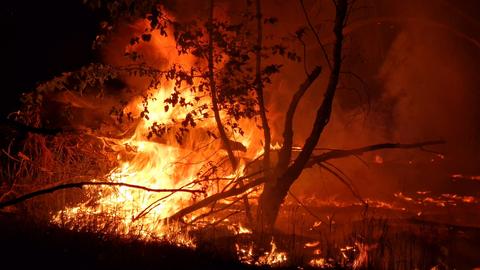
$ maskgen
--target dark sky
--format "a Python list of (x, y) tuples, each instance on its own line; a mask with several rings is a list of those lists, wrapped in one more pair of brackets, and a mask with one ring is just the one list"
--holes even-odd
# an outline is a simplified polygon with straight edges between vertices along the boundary
[(2, 60), (3, 64), (0, 110), (1, 118), (18, 107), (18, 101), (20, 93), (32, 90), (38, 82), (48, 80), (53, 76), (62, 72), (74, 70), (95, 59), (94, 53), (91, 49), (92, 40), (94, 40), (98, 25), (98, 17), (79, 0), (57, 1), (53, 0), (39, 1), (29, 0), (31, 1), (4, 1), (1, 5)]

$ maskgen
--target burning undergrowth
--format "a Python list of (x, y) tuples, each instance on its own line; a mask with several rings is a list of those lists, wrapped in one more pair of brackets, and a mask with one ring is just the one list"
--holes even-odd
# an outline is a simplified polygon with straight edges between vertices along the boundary
[[(122, 66), (93, 64), (75, 72), (66, 73), (38, 86), (37, 90), (24, 96), (24, 108), (10, 116), (12, 120), (31, 129), (28, 137), (15, 143), (22, 145), (23, 150), (7, 149), (5, 162), (7, 170), (1, 170), (11, 182), (3, 188), (13, 190), (4, 194), (2, 200), (43, 187), (84, 183), (89, 182), (83, 190), (73, 196), (65, 190), (58, 208), (48, 202), (47, 217), (53, 224), (74, 230), (110, 234), (149, 241), (166, 241), (174, 244), (195, 247), (191, 231), (212, 224), (232, 226), (225, 216), (213, 216), (220, 209), (235, 209), (240, 202), (250, 204), (249, 199), (256, 190), (255, 185), (239, 199), (234, 197), (220, 200), (208, 210), (167, 220), (181, 210), (209, 196), (243, 184), (249, 174), (260, 174), (253, 169), (262, 151), (261, 131), (252, 116), (248, 91), (234, 108), (223, 107), (218, 115), (227, 120), (229, 139), (238, 163), (232, 168), (219, 137), (209, 94), (201, 89), (209, 87), (202, 73), (206, 63), (197, 64), (192, 56), (173, 56), (177, 51), (172, 37), (177, 34), (162, 35), (157, 32), (149, 34), (147, 51), (158, 53), (163, 60), (160, 66), (133, 63)], [(141, 28), (148, 24), (139, 20), (134, 27)], [(268, 256), (261, 260), (262, 264), (273, 262)], [(235, 95), (220, 97), (224, 99), (236, 99)]]
[[(447, 253), (453, 249), (443, 240), (453, 235), (460, 237), (465, 229), (440, 225), (424, 229), (438, 210), (478, 210), (479, 201), (476, 195), (429, 191), (387, 193), (387, 200), (363, 195), (350, 177), (330, 161), (352, 156), (367, 166), (386, 167), (391, 165), (388, 155), (367, 156), (367, 161), (359, 157), (364, 153), (392, 148), (421, 149), (428, 164), (440, 164), (445, 158), (444, 154), (424, 148), (444, 141), (428, 141), (410, 144), (384, 143), (349, 149), (316, 148), (320, 137), (332, 114), (332, 105), (341, 73), (343, 37), (349, 1), (338, 0), (333, 26), (335, 41), (326, 51), (318, 37), (319, 45), (326, 56), (325, 63), (329, 70), (325, 93), (317, 112), (311, 132), (303, 145), (298, 136), (294, 141), (294, 113), (302, 97), (323, 71), (319, 65), (310, 72), (305, 60), (294, 50), (272, 38), (262, 41), (262, 31), (278, 19), (260, 15), (260, 2), (247, 2), (245, 11), (239, 18), (227, 16), (225, 11), (215, 13), (212, 0), (209, 10), (194, 20), (177, 19), (162, 7), (155, 5), (144, 14), (145, 19), (127, 18), (109, 35), (100, 35), (95, 43), (103, 46), (104, 57), (109, 64), (91, 64), (75, 72), (68, 72), (38, 86), (36, 91), (23, 95), (23, 108), (9, 116), (17, 131), (3, 151), (1, 172), (3, 177), (1, 207), (13, 213), (19, 210), (14, 205), (38, 195), (51, 194), (24, 204), (34, 216), (40, 215), (50, 223), (63, 229), (149, 243), (168, 243), (175, 246), (201, 249), (223, 246), (234, 259), (253, 266), (301, 266), (319, 268), (387, 268), (404, 269), (442, 267), (459, 263), (447, 260)], [(286, 64), (299, 65), (304, 60), (305, 78), (293, 94), (288, 108), (269, 110), (262, 91), (275, 84), (275, 77)], [(326, 173), (349, 192), (349, 199), (311, 196), (306, 192), (298, 196), (293, 185), (305, 169), (322, 173), (309, 178), (313, 186)], [(319, 34), (311, 27), (298, 29), (293, 40), (303, 46), (303, 58), (307, 58), (305, 33)], [(421, 166), (425, 162), (405, 154), (396, 166)], [(477, 180), (477, 176), (453, 174), (452, 179)], [(281, 118), (285, 125), (268, 123)], [(397, 218), (410, 221), (390, 224)], [(304, 14), (309, 21), (308, 13), (301, 0)], [(437, 235), (442, 241), (435, 241), (431, 235)], [(372, 212), (385, 219), (371, 217)], [(106, 22), (103, 30), (112, 29)]]

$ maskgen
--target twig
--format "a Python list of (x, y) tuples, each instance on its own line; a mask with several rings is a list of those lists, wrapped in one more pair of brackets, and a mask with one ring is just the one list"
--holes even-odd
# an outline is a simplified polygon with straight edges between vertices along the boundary
[(323, 223), (323, 220), (314, 213), (303, 203), (290, 191), (288, 192), (291, 197), (303, 208), (304, 208), (305, 211), (318, 220)]
[(311, 22), (307, 11), (304, 4), (303, 0), (300, 0), (300, 2), (305, 18), (310, 29), (313, 33), (315, 37), (317, 42), (321, 48), (324, 56), (328, 65), (329, 69), (332, 70), (332, 65), (328, 56), (328, 54), (326, 51), (325, 47), (320, 39), (320, 38), (316, 30)]
[(367, 203), (361, 196), (350, 181), (345, 178), (340, 174), (336, 172), (332, 169), (326, 166), (323, 163), (318, 165), (320, 166), (329, 172), (342, 182), (351, 192), (356, 198), (366, 206), (368, 205)]
[(433, 145), (443, 144), (446, 142), (442, 140), (436, 140), (434, 141), (428, 141), (417, 143), (410, 144), (390, 143), (376, 144), (359, 148), (352, 149), (348, 150), (333, 150), (316, 156), (312, 156), (306, 167), (310, 167), (321, 162), (328, 160), (346, 157), (346, 156), (359, 155), (368, 152), (384, 149), (410, 149), (415, 148), (424, 149), (424, 146)]
[(13, 160), (17, 162), (19, 162), (21, 161), (17, 159), (11, 155), (6, 151), (3, 149), (2, 148), (2, 152), (8, 157)]
[(230, 217), (237, 214), (241, 213), (243, 211), (238, 210), (238, 211), (233, 212), (229, 214), (217, 221), (210, 224), (209, 225), (213, 227), (217, 226), (219, 224)]
[(183, 216), (207, 206), (216, 201), (243, 193), (251, 188), (253, 188), (265, 182), (265, 177), (261, 177), (246, 184), (240, 187), (230, 189), (230, 190), (214, 194), (194, 204), (180, 210), (176, 213), (169, 217), (169, 219), (176, 220), (181, 219)]
[(214, 209), (212, 206), (211, 210), (196, 217), (189, 222), (189, 224), (192, 224), (197, 221), (206, 217), (214, 214), (227, 209), (233, 206), (233, 205), (241, 200), (243, 200), (244, 197), (243, 196), (241, 197), (236, 199), (232, 202), (221, 207), (217, 209)]

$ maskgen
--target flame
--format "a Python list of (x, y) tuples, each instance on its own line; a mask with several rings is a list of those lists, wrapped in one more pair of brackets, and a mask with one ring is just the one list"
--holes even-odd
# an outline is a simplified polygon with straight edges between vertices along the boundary
[(286, 252), (279, 252), (275, 243), (272, 237), (272, 240), (270, 244), (271, 245), (271, 249), (269, 252), (265, 252), (263, 256), (260, 257), (257, 263), (259, 265), (272, 265), (272, 266), (284, 264), (287, 260), (287, 257)]
[[(135, 184), (154, 189), (200, 189), (204, 191), (204, 196), (218, 192), (227, 184), (219, 181), (217, 186), (198, 181), (198, 177), (205, 169), (206, 164), (214, 164), (216, 178), (233, 179), (244, 174), (246, 162), (260, 156), (263, 150), (261, 139), (263, 134), (253, 119), (239, 120), (245, 132), (242, 136), (233, 133), (229, 134), (231, 139), (243, 145), (245, 150), (235, 152), (240, 164), (234, 172), (225, 161), (228, 154), (222, 149), (222, 142), (205, 132), (217, 133), (217, 126), (212, 111), (208, 112), (209, 118), (204, 115), (193, 116), (197, 125), (188, 131), (180, 143), (173, 127), (172, 132), (168, 131), (161, 137), (149, 137), (153, 126), (159, 124), (174, 125), (185, 120), (191, 109), (184, 106), (166, 107), (165, 100), (170, 97), (174, 90), (174, 82), (169, 81), (156, 88), (147, 89), (144, 95), (149, 98), (135, 97), (123, 109), (125, 114), (133, 115), (138, 121), (134, 134), (130, 138), (120, 139), (101, 137), (105, 141), (111, 142), (118, 146), (118, 166), (104, 177), (112, 182)], [(124, 187), (99, 189), (91, 187), (87, 189), (97, 200), (66, 208), (52, 215), (53, 223), (73, 229), (86, 229), (101, 232), (111, 225), (111, 231), (120, 235), (146, 239), (166, 238), (185, 245), (192, 245), (193, 240), (176, 225), (169, 224), (166, 219), (181, 209), (194, 203), (197, 198), (189, 192), (162, 193), (148, 192)], [(153, 46), (156, 52), (166, 57), (171, 64), (179, 63), (184, 67), (193, 66), (195, 58), (186, 56), (178, 56), (172, 36), (162, 38), (158, 33), (154, 33), (149, 46)], [(199, 98), (189, 88), (178, 89), (180, 97), (197, 106), (211, 107), (210, 97), (206, 95)], [(239, 233), (252, 233), (249, 229), (239, 225)], [(279, 258), (267, 257), (267, 261), (277, 262)], [(148, 101), (148, 112), (144, 109)], [(227, 117), (223, 113), (222, 120)], [(100, 181), (98, 178), (91, 181)]]
[(239, 224), (238, 229), (238, 234), (251, 234), (252, 232), (252, 230)]
[(467, 204), (476, 204), (480, 203), (480, 201), (477, 197), (466, 195), (465, 196), (454, 194), (446, 193), (439, 195), (435, 197), (431, 196), (426, 196), (431, 193), (428, 191), (416, 191), (418, 198), (410, 197), (405, 195), (401, 192), (395, 193), (394, 196), (398, 198), (407, 202), (413, 203), (417, 205), (434, 205), (440, 207), (452, 206), (456, 206), (460, 203)]
[(261, 266), (263, 265), (278, 266), (284, 265), (288, 260), (286, 252), (279, 251), (273, 238), (271, 239), (270, 246), (270, 251), (265, 251), (261, 256), (256, 259), (253, 252), (254, 248), (253, 242), (251, 242), (246, 245), (242, 245), (237, 243), (235, 244), (237, 255), (240, 261), (247, 264)]
[(311, 247), (315, 247), (319, 245), (320, 243), (319, 241), (315, 241), (313, 242), (309, 242), (305, 243), (305, 247), (309, 248)]
[(314, 258), (316, 259), (312, 259), (309, 261), (309, 265), (316, 268), (329, 268), (334, 266), (328, 262), (325, 258)]
[(452, 174), (451, 177), (454, 180), (465, 180), (480, 181), (480, 175), (470, 175), (456, 174)]

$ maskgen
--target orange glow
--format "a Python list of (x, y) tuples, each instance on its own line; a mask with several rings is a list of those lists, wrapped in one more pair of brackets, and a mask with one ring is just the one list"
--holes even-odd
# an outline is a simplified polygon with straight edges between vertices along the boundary
[[(161, 189), (192, 189), (203, 190), (205, 196), (221, 191), (228, 182), (243, 175), (246, 163), (258, 157), (263, 151), (261, 131), (253, 119), (239, 120), (245, 132), (242, 136), (229, 132), (230, 139), (245, 146), (245, 151), (234, 151), (240, 165), (233, 172), (220, 139), (208, 135), (206, 131), (218, 135), (217, 126), (211, 111), (208, 112), (209, 117), (195, 115), (196, 126), (188, 131), (181, 143), (177, 140), (174, 127), (160, 138), (155, 137), (149, 138), (148, 134), (154, 124), (174, 125), (185, 120), (191, 108), (177, 106), (166, 109), (164, 101), (172, 95), (174, 88), (174, 81), (165, 81), (157, 88), (146, 89), (144, 96), (148, 96), (148, 113), (144, 116), (144, 99), (137, 97), (131, 100), (124, 108), (124, 113), (133, 115), (138, 121), (134, 134), (130, 138), (119, 139), (103, 137), (99, 138), (116, 146), (118, 165), (105, 178), (111, 182), (126, 183)], [(100, 232), (106, 228), (108, 224), (115, 223), (114, 232), (120, 235), (131, 236), (148, 240), (153, 239), (166, 238), (175, 242), (187, 245), (193, 245), (192, 239), (187, 236), (188, 232), (175, 231), (176, 225), (169, 224), (166, 219), (181, 209), (194, 203), (199, 198), (187, 192), (163, 193), (146, 192), (125, 187), (113, 188), (88, 188), (97, 199), (94, 203), (90, 201), (73, 207), (68, 207), (52, 216), (53, 223), (73, 229), (87, 229)], [(173, 64), (180, 64), (185, 68), (193, 67), (195, 59), (191, 56), (178, 56), (172, 36), (162, 38), (158, 33), (154, 33), (148, 46), (153, 46), (156, 52), (166, 57)], [(178, 89), (180, 97), (198, 106), (205, 105), (211, 110), (211, 100), (207, 94), (199, 98), (187, 88)], [(216, 167), (215, 178), (224, 180), (215, 185), (199, 180), (199, 175), (207, 169), (205, 164), (212, 164)], [(240, 226), (237, 233), (250, 233), (250, 229)], [(227, 119), (227, 115), (222, 115), (222, 119)], [(266, 259), (276, 261), (275, 257)]]

